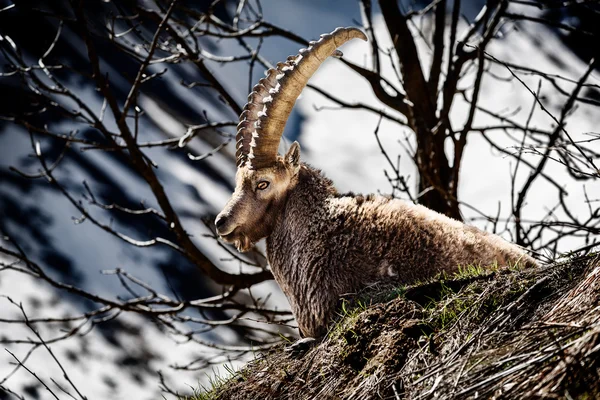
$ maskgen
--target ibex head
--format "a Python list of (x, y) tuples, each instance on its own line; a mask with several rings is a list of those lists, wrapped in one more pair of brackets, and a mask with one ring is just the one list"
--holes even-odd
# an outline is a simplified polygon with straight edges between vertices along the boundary
[(234, 243), (239, 251), (248, 251), (254, 242), (269, 236), (290, 190), (295, 186), (300, 165), (300, 145), (295, 141), (284, 157), (278, 156), (278, 146), (289, 115), (298, 97), (310, 78), (327, 57), (334, 54), (339, 55), (337, 48), (352, 38), (368, 39), (361, 30), (354, 28), (337, 28), (333, 33), (322, 35), (318, 42), (310, 42), (309, 48), (301, 50), (298, 55), (289, 57), (285, 63), (278, 63), (276, 68), (267, 70), (265, 77), (255, 86), (241, 115), (236, 138), (236, 153), (237, 163), (236, 188), (231, 198), (223, 210), (217, 217), (215, 222), (218, 234), (227, 242)]

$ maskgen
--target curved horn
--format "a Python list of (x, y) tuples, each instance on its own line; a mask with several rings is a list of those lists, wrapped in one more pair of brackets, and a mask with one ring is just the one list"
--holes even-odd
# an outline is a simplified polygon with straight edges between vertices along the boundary
[(338, 28), (329, 34), (323, 34), (317, 42), (310, 42), (308, 49), (301, 49), (298, 55), (289, 57), (285, 63), (278, 63), (276, 68), (270, 69), (266, 72), (266, 77), (261, 79), (250, 94), (246, 105), (240, 117), (236, 139), (236, 156), (238, 168), (244, 166), (255, 169), (271, 165), (275, 162), (280, 139), (290, 113), (298, 97), (310, 78), (328, 56), (340, 53), (335, 49), (353, 38), (359, 38), (366, 41), (368, 37), (359, 29), (351, 27), (349, 28)]

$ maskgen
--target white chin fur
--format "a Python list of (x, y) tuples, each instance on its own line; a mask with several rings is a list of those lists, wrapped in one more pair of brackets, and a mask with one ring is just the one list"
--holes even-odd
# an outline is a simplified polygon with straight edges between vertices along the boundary
[(244, 236), (240, 238), (235, 240), (235, 246), (239, 252), (246, 252), (251, 249), (252, 245), (252, 243), (248, 237)]

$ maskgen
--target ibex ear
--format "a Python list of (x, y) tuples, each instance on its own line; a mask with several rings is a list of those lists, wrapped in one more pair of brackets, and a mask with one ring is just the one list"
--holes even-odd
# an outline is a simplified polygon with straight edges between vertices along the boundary
[(291, 146), (286, 154), (284, 158), (285, 162), (296, 171), (299, 169), (300, 163), (300, 146), (299, 144), (296, 140)]

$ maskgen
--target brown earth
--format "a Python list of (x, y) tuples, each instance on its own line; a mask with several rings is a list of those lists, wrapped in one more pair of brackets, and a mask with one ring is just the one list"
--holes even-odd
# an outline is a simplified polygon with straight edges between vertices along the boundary
[(463, 271), (457, 276), (401, 289), (377, 287), (341, 304), (340, 318), (324, 339), (311, 348), (303, 351), (283, 345), (259, 357), (211, 392), (199, 394), (196, 399), (379, 399), (554, 398), (591, 399), (600, 398), (600, 255), (590, 255), (535, 269), (519, 270), (486, 270), (474, 268)]

